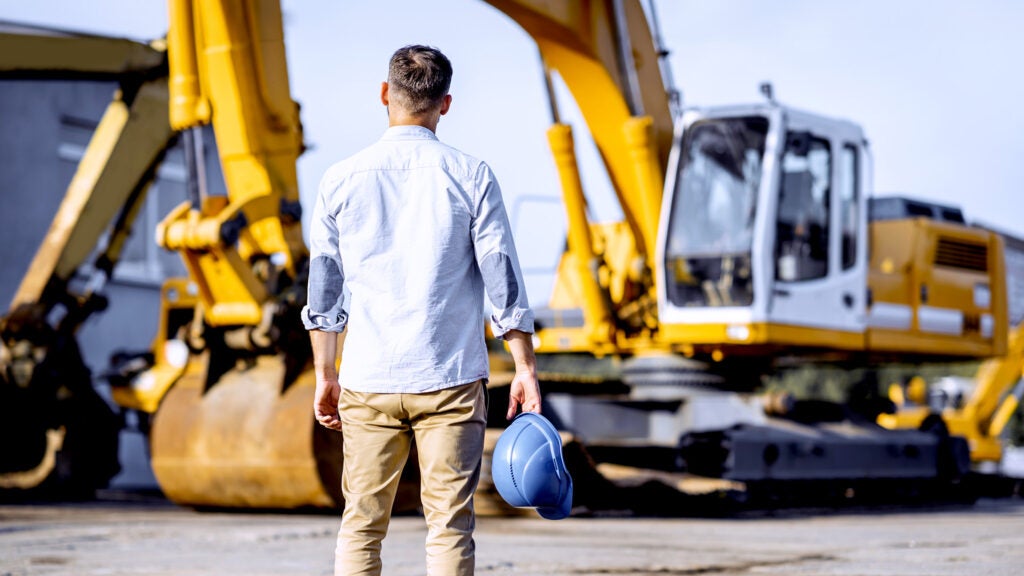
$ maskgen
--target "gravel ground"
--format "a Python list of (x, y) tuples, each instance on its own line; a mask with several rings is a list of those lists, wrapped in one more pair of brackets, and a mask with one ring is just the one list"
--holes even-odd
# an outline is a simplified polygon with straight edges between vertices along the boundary
[[(477, 533), (478, 575), (571, 575), (882, 575), (886, 576), (1007, 575), (1024, 573), (1024, 503), (1017, 501), (982, 501), (974, 506), (905, 511), (862, 511), (837, 514), (804, 512), (736, 519), (571, 518), (557, 523), (534, 518), (509, 519), (481, 518)], [(330, 515), (202, 513), (180, 508), (159, 500), (143, 502), (105, 502), (69, 505), (0, 506), (0, 576), (43, 575), (322, 575), (330, 575), (337, 518)], [(395, 517), (384, 550), (385, 575), (408, 576), (424, 574), (423, 545), (425, 534), (422, 517)]]

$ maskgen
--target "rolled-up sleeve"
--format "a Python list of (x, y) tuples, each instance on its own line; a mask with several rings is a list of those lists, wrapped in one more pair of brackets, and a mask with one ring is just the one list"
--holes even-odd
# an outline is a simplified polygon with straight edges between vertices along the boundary
[(327, 207), (327, 197), (329, 190), (325, 189), (325, 183), (330, 182), (325, 178), (320, 187), (312, 218), (310, 233), (310, 259), (308, 279), (307, 302), (301, 311), (302, 322), (307, 330), (319, 330), (331, 332), (342, 332), (347, 325), (348, 315), (344, 308), (344, 273), (338, 245), (338, 231), (335, 218)]
[(492, 310), (490, 321), (493, 334), (501, 339), (511, 329), (529, 333), (534, 333), (534, 315), (529, 306), (525, 286), (500, 188), (492, 172), (486, 164), (481, 164), (476, 173), (474, 185), (477, 195), (471, 232), (474, 246), (475, 256)]

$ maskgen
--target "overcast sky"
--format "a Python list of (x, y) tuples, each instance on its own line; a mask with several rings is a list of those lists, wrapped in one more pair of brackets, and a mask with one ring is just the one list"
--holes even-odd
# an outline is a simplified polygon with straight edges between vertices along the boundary
[[(1021, 214), (1024, 173), (1024, 75), (1020, 74), (1024, 55), (1024, 3), (1011, 0), (869, 0), (847, 1), (783, 0), (659, 0), (656, 4), (674, 75), (688, 105), (708, 106), (759, 101), (758, 83), (770, 79), (781, 102), (814, 112), (849, 119), (863, 126), (872, 145), (876, 193), (899, 193), (962, 206), (969, 217), (1024, 236)], [(557, 181), (544, 136), (549, 120), (536, 47), (515, 23), (480, 0), (397, 0), (391, 1), (285, 0), (286, 36), (293, 97), (301, 103), (306, 139), (314, 146), (299, 163), (303, 199), (311, 198), (321, 174), (329, 165), (375, 140), (386, 126), (386, 115), (378, 100), (379, 83), (385, 79), (387, 59), (395, 48), (408, 43), (435, 44), (454, 61), (453, 108), (439, 126), (439, 137), (493, 165), (515, 217), (517, 239), (526, 267), (547, 266), (560, 246), (560, 208), (555, 201), (521, 203), (516, 199), (537, 196), (557, 198)], [(0, 0), (1, 19), (144, 39), (163, 36), (167, 25), (166, 9), (160, 0)], [(606, 184), (590, 169), (584, 179), (597, 217), (606, 221), (619, 215)]]

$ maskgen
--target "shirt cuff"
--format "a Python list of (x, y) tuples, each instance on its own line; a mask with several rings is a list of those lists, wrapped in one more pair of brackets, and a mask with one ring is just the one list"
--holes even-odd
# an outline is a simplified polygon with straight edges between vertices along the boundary
[(514, 329), (529, 334), (535, 333), (534, 320), (534, 312), (530, 309), (516, 308), (501, 316), (491, 315), (490, 319), (492, 334), (497, 338), (502, 338), (510, 330)]
[(302, 322), (306, 330), (319, 330), (329, 332), (342, 332), (347, 325), (348, 317), (344, 312), (338, 312), (333, 319), (328, 315), (319, 313), (312, 310), (307, 304), (301, 311), (301, 316)]

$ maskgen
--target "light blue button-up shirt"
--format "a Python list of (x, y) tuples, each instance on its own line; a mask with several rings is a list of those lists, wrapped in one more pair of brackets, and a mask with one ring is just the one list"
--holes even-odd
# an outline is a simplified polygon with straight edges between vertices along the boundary
[(534, 326), (500, 188), (488, 165), (440, 142), (431, 130), (418, 126), (397, 126), (389, 128), (378, 142), (328, 169), (321, 181), (310, 230), (310, 260), (308, 302), (301, 314), (306, 329), (339, 332), (348, 328), (339, 375), (340, 386), (355, 391), (381, 393), (424, 393), (468, 383), (488, 376), (488, 360), (484, 336), (485, 292), (491, 308), (490, 322), (494, 335), (500, 337), (513, 328), (532, 334)]

